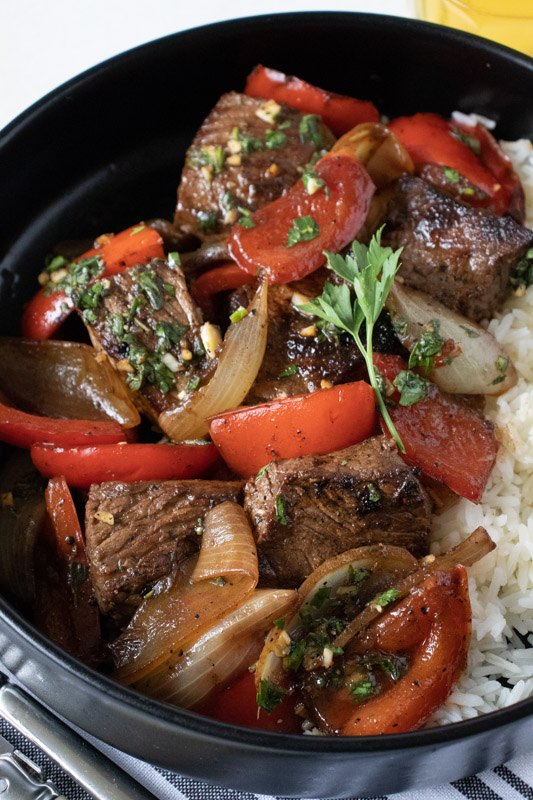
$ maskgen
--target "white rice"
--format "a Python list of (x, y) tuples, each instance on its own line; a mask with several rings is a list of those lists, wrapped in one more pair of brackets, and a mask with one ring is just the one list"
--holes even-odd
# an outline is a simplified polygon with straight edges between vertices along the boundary
[[(533, 695), (533, 651), (516, 632), (533, 646), (533, 285), (522, 297), (512, 296), (496, 319), (491, 321), (489, 329), (510, 354), (519, 374), (518, 386), (487, 404), (487, 416), (494, 422), (501, 445), (496, 464), (484, 494), (482, 503), (478, 505), (462, 500), (435, 520), (433, 531), (435, 553), (446, 551), (463, 539), (479, 525), (484, 526), (497, 545), (493, 552), (468, 571), (473, 615), (473, 625), (468, 667), (447, 701), (432, 718), (431, 725), (455, 722), (510, 705)], [(533, 229), (533, 144), (527, 140), (502, 143), (521, 179), (526, 193), (527, 225)]]

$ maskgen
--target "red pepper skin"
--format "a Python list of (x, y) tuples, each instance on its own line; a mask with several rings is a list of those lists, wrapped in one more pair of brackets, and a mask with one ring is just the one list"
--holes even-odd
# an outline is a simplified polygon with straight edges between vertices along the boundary
[[(472, 184), (482, 190), (486, 196), (486, 201), (472, 198), (476, 205), (483, 205), (498, 214), (512, 213), (520, 222), (524, 220), (524, 196), (520, 181), (509, 160), (486, 128), (479, 124), (474, 127), (465, 126), (432, 113), (418, 113), (412, 116), (395, 118), (388, 126), (408, 152), (416, 165), (433, 163), (456, 170)], [(469, 147), (453, 135), (454, 131), (463, 132), (479, 142), (480, 152), (479, 156)], [(465, 196), (463, 201), (468, 202), (469, 198)]]
[(113, 421), (101, 421), (62, 419), (55, 419), (26, 413), (0, 403), (0, 440), (18, 447), (29, 448), (34, 444), (44, 442), (59, 446), (70, 446), (86, 444), (111, 444), (125, 440), (125, 434), (119, 424)]
[(209, 320), (214, 318), (213, 296), (218, 293), (223, 291), (236, 289), (252, 282), (250, 275), (233, 262), (229, 262), (220, 266), (214, 268), (204, 273), (194, 281), (191, 287), (191, 294), (193, 298), (202, 311), (205, 319)]
[(370, 386), (362, 381), (335, 386), (306, 395), (296, 396), (248, 407), (244, 407), (212, 417), (210, 421), (210, 434), (227, 464), (242, 477), (249, 477), (256, 474), (258, 470), (276, 458), (291, 458), (314, 454), (325, 454), (360, 442), (372, 435), (376, 422), (375, 395)]
[[(345, 155), (330, 155), (319, 160), (315, 168), (316, 173), (325, 181), (328, 191), (323, 188), (312, 195), (308, 194), (302, 181), (298, 181), (287, 194), (270, 203), (251, 215), (255, 227), (245, 228), (237, 223), (231, 230), (228, 247), (230, 255), (240, 268), (255, 276), (261, 271), (265, 274), (271, 284), (287, 283), (304, 277), (321, 267), (325, 262), (324, 250), (338, 252), (355, 238), (366, 218), (375, 187), (364, 167), (355, 159)], [(300, 242), (291, 247), (287, 247), (287, 238), (294, 219), (309, 216), (319, 225), (319, 233), (314, 239)]]
[(379, 122), (379, 112), (372, 102), (365, 101), (323, 90), (300, 79), (258, 64), (248, 77), (244, 93), (253, 97), (272, 99), (295, 109), (304, 114), (318, 114), (335, 135), (340, 136), (359, 124), (365, 122)]
[(345, 718), (340, 731), (342, 735), (374, 735), (406, 732), (419, 728), (446, 699), (465, 666), (470, 637), (471, 617), (467, 574), (464, 567), (458, 566), (452, 570), (431, 576), (416, 590), (389, 612), (375, 622), (362, 636), (354, 648), (355, 652), (376, 651), (383, 653), (409, 654), (409, 666), (405, 675), (387, 690), (352, 710), (348, 719)]
[(210, 468), (217, 460), (218, 453), (214, 445), (158, 444), (112, 444), (65, 448), (38, 443), (31, 448), (31, 457), (35, 466), (44, 477), (64, 476), (68, 485), (79, 488), (89, 488), (91, 484), (112, 481), (132, 482), (142, 480), (161, 480), (197, 478)]
[(194, 710), (199, 713), (217, 720), (230, 724), (284, 733), (301, 733), (302, 718), (297, 716), (294, 711), (296, 700), (295, 695), (286, 696), (271, 714), (257, 707), (256, 700), (256, 690), (253, 672), (247, 671), (223, 689), (215, 693)]
[(38, 627), (53, 640), (87, 663), (96, 663), (101, 649), (99, 614), (89, 574), (84, 540), (70, 491), (63, 477), (57, 477), (49, 481), (45, 494), (46, 505), (54, 535), (53, 552), (55, 571), (49, 568), (48, 575), (41, 575), (37, 585), (38, 605), (36, 612)]
[[(92, 248), (77, 259), (77, 261), (95, 256), (101, 257), (104, 263), (102, 277), (116, 274), (131, 266), (148, 263), (152, 258), (164, 258), (163, 240), (156, 231), (145, 226), (138, 225), (127, 229), (118, 234), (101, 237), (99, 246)], [(47, 293), (45, 288), (39, 290), (25, 307), (22, 317), (22, 335), (27, 338), (42, 340), (53, 336), (75, 307), (72, 301), (63, 291)]]
[[(492, 426), (469, 406), (459, 401), (452, 395), (441, 392), (434, 384), (430, 384), (427, 397), (410, 406), (391, 405), (388, 411), (407, 452), (401, 455), (404, 461), (411, 466), (420, 468), (425, 475), (444, 484), (455, 493), (475, 502), (479, 502), (495, 462), (498, 449)], [(374, 354), (374, 362), (382, 375), (392, 382), (400, 371), (407, 369), (407, 365), (400, 357)], [(381, 426), (384, 433), (390, 435), (385, 422), (381, 418)], [(399, 395), (395, 394), (391, 398), (397, 400)]]

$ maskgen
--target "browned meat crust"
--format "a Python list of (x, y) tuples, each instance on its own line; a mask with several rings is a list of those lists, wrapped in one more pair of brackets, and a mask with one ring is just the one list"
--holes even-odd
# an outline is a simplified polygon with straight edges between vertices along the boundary
[(507, 216), (499, 217), (491, 213), (465, 205), (440, 192), (420, 178), (405, 176), (399, 179), (396, 191), (388, 207), (384, 241), (394, 248), (403, 247), (401, 276), (410, 286), (428, 293), (449, 307), (476, 321), (491, 317), (508, 294), (510, 271), (533, 243), (533, 233)]
[(242, 487), (241, 482), (225, 481), (190, 480), (186, 481), (141, 482), (129, 483), (111, 482), (91, 486), (86, 509), (86, 541), (91, 577), (100, 609), (120, 624), (126, 624), (144, 595), (158, 580), (171, 574), (174, 568), (199, 549), (203, 517), (210, 508), (226, 500), (239, 501)]
[[(299, 112), (284, 106), (274, 120), (269, 123), (257, 115), (265, 107), (265, 101), (232, 92), (222, 96), (198, 131), (188, 151), (178, 191), (178, 199), (174, 223), (183, 230), (200, 236), (228, 229), (237, 219), (239, 206), (253, 211), (280, 196), (298, 180), (305, 166), (318, 148), (313, 141), (302, 141), (299, 126), (302, 116)], [(329, 148), (335, 139), (329, 130), (320, 123), (323, 146)]]
[(261, 576), (264, 583), (290, 587), (298, 586), (322, 561), (354, 547), (380, 542), (406, 547), (416, 556), (427, 552), (430, 521), (431, 504), (415, 473), (403, 463), (392, 446), (382, 437), (375, 437), (355, 446), (327, 455), (275, 461), (258, 477), (248, 482), (245, 487), (245, 507), (253, 523), (258, 546)]

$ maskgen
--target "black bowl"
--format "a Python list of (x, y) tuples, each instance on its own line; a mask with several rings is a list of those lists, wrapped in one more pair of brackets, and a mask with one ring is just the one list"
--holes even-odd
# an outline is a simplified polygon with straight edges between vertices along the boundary
[[(221, 93), (242, 86), (248, 71), (260, 61), (336, 91), (372, 99), (388, 116), (430, 109), (447, 115), (454, 109), (480, 112), (499, 121), (498, 134), (509, 139), (533, 135), (533, 61), (501, 46), (446, 28), (389, 17), (341, 13), (307, 13), (266, 16), (218, 24), (174, 35), (119, 56), (69, 82), (32, 107), (5, 130), (0, 145), (0, 167), (4, 176), (0, 207), (5, 246), (0, 283), (0, 331), (16, 333), (23, 302), (33, 293), (43, 257), (57, 240), (91, 236), (102, 231), (117, 230), (141, 218), (171, 215), (184, 152), (196, 129)], [(22, 684), (41, 701), (92, 735), (129, 753), (190, 776), (244, 790), (290, 796), (319, 797), (380, 794), (457, 779), (502, 762), (531, 748), (533, 733), (533, 700), (524, 701), (504, 710), (442, 728), (392, 736), (342, 739), (280, 735), (227, 726), (150, 700), (121, 687), (80, 664), (44, 639), (5, 602), (0, 601), (0, 659)]]

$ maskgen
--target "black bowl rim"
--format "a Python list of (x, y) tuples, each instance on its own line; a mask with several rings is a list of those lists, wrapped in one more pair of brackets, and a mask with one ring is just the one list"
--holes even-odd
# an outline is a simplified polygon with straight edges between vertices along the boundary
[[(214, 741), (225, 736), (250, 749), (284, 753), (297, 752), (337, 754), (379, 752), (440, 744), (446, 741), (464, 739), (496, 729), (533, 714), (533, 696), (498, 710), (458, 722), (411, 732), (387, 735), (358, 737), (328, 737), (278, 733), (226, 724), (168, 704), (161, 703), (121, 685), (77, 660), (44, 637), (4, 599), (0, 596), (0, 621), (20, 635), (43, 656), (84, 683), (127, 707), (133, 716), (149, 724), (151, 719), (165, 726), (182, 728)], [(212, 23), (172, 33), (124, 51), (80, 73), (43, 96), (9, 123), (0, 133), (0, 161), (3, 147), (32, 123), (34, 118), (51, 111), (64, 95), (79, 89), (86, 83), (112, 70), (116, 64), (128, 61), (144, 51), (212, 32), (232, 27), (264, 26), (281, 17), (296, 22), (312, 24), (326, 17), (351, 24), (355, 20), (392, 28), (402, 27), (414, 32), (424, 31), (431, 37), (442, 36), (452, 43), (484, 51), (487, 55), (498, 56), (533, 71), (533, 59), (513, 49), (476, 35), (428, 22), (388, 15), (341, 11), (301, 11), (264, 14)]]

